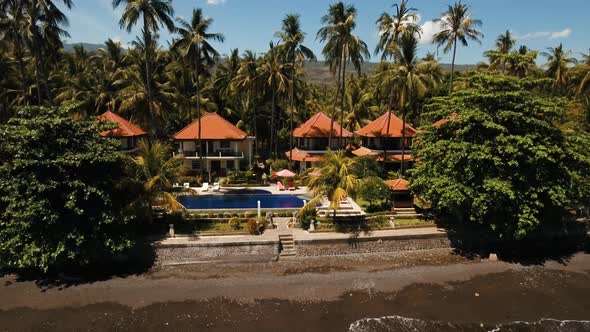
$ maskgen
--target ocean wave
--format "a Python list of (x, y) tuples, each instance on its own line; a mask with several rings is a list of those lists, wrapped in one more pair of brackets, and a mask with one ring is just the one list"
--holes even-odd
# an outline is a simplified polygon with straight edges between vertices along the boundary
[(542, 319), (532, 322), (517, 321), (495, 325), (479, 323), (467, 323), (436, 321), (432, 321), (396, 316), (387, 316), (378, 318), (368, 318), (359, 320), (350, 325), (349, 332), (375, 332), (390, 331), (403, 332), (456, 331), (460, 332), (464, 331), (507, 332), (582, 332), (590, 331), (590, 321), (584, 320), (568, 320)]

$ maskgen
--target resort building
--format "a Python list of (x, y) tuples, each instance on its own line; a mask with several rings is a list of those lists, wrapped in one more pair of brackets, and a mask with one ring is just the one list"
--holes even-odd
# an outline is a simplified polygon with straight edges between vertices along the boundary
[[(285, 153), (287, 158), (298, 163), (299, 172), (303, 173), (308, 168), (312, 167), (312, 163), (320, 161), (328, 150), (331, 123), (332, 119), (323, 113), (319, 112), (293, 131), (293, 135), (295, 142), (295, 146), (292, 150)], [(335, 121), (332, 127), (332, 150), (337, 150), (345, 147), (349, 144), (353, 134), (349, 131), (343, 128)], [(342, 142), (340, 142), (340, 136), (342, 130)]]
[(137, 126), (121, 117), (113, 112), (107, 111), (99, 117), (99, 121), (107, 121), (115, 123), (118, 127), (108, 131), (101, 132), (100, 135), (104, 137), (110, 137), (118, 139), (121, 143), (121, 150), (127, 152), (131, 152), (137, 149), (139, 144), (139, 140), (146, 137), (147, 133)]
[(409, 189), (409, 183), (407, 180), (400, 178), (397, 179), (387, 180), (383, 182), (389, 187), (392, 192), (391, 197), (393, 201), (393, 208), (411, 208), (414, 206), (413, 197)]
[[(174, 136), (176, 150), (174, 157), (183, 158), (185, 167), (192, 171), (200, 171), (201, 166), (205, 172), (216, 174), (218, 176), (225, 176), (227, 171), (243, 169), (252, 164), (254, 137), (250, 137), (244, 132), (216, 113), (205, 113), (201, 118), (196, 120), (178, 132)], [(205, 164), (200, 166), (199, 146), (199, 120), (201, 124), (202, 131), (201, 136), (203, 147), (203, 163)]]
[(453, 121), (459, 118), (459, 116), (457, 113), (453, 113), (447, 118), (443, 118), (437, 121), (432, 124), (433, 127), (439, 127), (448, 122), (449, 121)]
[[(405, 123), (405, 142), (403, 142), (403, 136), (402, 131), (403, 125), (403, 121), (392, 112), (387, 112), (374, 121), (359, 130), (356, 134), (361, 137), (361, 147), (351, 152), (357, 156), (366, 156), (377, 159), (377, 161), (391, 163), (401, 163), (402, 159), (402, 143), (405, 147), (404, 156), (404, 161), (412, 161), (413, 159), (411, 150), (413, 137), (415, 137), (417, 130)], [(384, 150), (386, 151), (386, 159), (385, 161)], [(391, 115), (389, 120), (387, 115)], [(388, 121), (389, 123), (389, 131), (388, 128)]]

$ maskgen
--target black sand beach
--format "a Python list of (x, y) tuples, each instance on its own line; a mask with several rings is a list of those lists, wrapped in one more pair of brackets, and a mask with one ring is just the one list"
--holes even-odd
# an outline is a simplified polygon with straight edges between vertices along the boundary
[[(526, 265), (465, 259), (446, 250), (430, 250), (394, 254), (330, 257), (252, 264), (209, 264), (160, 268), (145, 274), (101, 281), (54, 282), (20, 281), (14, 276), (5, 276), (0, 281), (0, 331), (73, 331), (88, 330), (93, 331), (120, 330), (133, 331), (188, 330), (227, 331), (365, 331), (395, 330), (466, 331), (492, 330), (501, 323), (500, 331), (584, 331), (590, 328), (587, 322), (578, 322), (590, 319), (590, 254), (579, 253), (559, 261), (548, 261), (541, 265)], [(517, 321), (534, 322), (542, 319), (553, 319), (559, 322), (545, 320), (537, 323), (513, 323)]]

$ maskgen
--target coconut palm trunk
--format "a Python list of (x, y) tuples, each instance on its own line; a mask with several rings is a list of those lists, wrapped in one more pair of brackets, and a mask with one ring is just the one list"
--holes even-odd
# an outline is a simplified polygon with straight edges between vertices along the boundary
[(333, 137), (334, 123), (334, 119), (336, 115), (336, 107), (338, 103), (340, 90), (341, 72), (341, 63), (339, 62), (337, 66), (337, 73), (336, 90), (336, 94), (334, 99), (332, 111), (331, 115), (330, 130), (329, 134), (328, 145), (330, 149), (333, 147), (332, 141)]
[(343, 142), (343, 130), (344, 120), (345, 98), (345, 93), (346, 73), (346, 69), (347, 55), (346, 50), (347, 49), (343, 48), (342, 53), (342, 58), (341, 62), (342, 64), (342, 68), (341, 97), (340, 95), (341, 100), (340, 102), (341, 108), (340, 123), (339, 144), (339, 148), (342, 148)]
[(143, 18), (144, 30), (144, 61), (146, 77), (146, 88), (147, 92), (148, 108), (150, 121), (151, 131), (151, 135), (154, 136), (158, 133), (157, 132), (155, 117), (153, 110), (152, 99), (151, 78), (150, 65), (149, 61), (150, 57), (151, 39), (151, 34), (148, 30), (148, 24), (146, 16), (144, 12)]
[(386, 127), (386, 135), (385, 139), (383, 143), (383, 174), (385, 177), (387, 168), (386, 169), (387, 157), (387, 152), (390, 133), (390, 128), (391, 116), (393, 105), (394, 88), (392, 86), (390, 93), (388, 101), (388, 110), (387, 108), (388, 114)]
[(454, 69), (455, 67), (456, 49), (457, 46), (456, 41), (456, 37), (455, 37), (453, 45), (453, 53), (451, 66), (450, 81), (449, 91), (449, 95), (451, 95), (453, 90)]
[(198, 44), (196, 46), (197, 49), (195, 63), (195, 72), (196, 70), (195, 77), (196, 75), (195, 81), (196, 95), (197, 93), (196, 104), (196, 111), (198, 119), (198, 136), (199, 154), (200, 176), (202, 180), (204, 175), (203, 155), (202, 132), (202, 120), (200, 102), (200, 82), (199, 78), (200, 66), (200, 48)]
[(275, 120), (276, 96), (276, 83), (274, 78), (275, 77), (271, 78), (271, 122), (270, 143), (270, 152), (273, 157), (277, 157), (275, 156), (274, 155), (274, 148), (273, 150), (274, 142), (274, 132)]

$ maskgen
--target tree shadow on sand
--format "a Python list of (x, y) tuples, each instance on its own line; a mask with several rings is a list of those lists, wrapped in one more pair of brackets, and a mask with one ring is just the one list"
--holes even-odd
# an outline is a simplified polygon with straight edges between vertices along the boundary
[[(54, 271), (44, 274), (38, 271), (28, 270), (20, 270), (8, 269), (0, 270), (0, 277), (5, 276), (12, 275), (16, 276), (16, 282), (33, 282), (39, 287), (42, 293), (52, 289), (62, 290), (70, 287), (97, 282), (104, 281), (114, 278), (124, 278), (130, 276), (143, 274), (151, 270), (156, 260), (156, 252), (153, 242), (159, 240), (153, 236), (152, 238), (138, 241), (136, 245), (123, 254), (107, 257), (96, 263), (82, 267), (71, 266), (62, 268), (58, 271)], [(8, 286), (13, 282), (7, 281), (1, 286)]]
[(511, 263), (516, 263), (527, 266), (536, 265), (542, 265), (548, 261), (554, 261), (566, 265), (577, 252), (590, 252), (590, 242), (587, 235), (588, 227), (585, 223), (569, 220), (559, 225), (549, 225), (539, 229), (522, 240), (502, 240), (480, 225), (459, 225), (441, 222), (436, 224), (440, 227), (445, 228), (454, 253), (463, 257), (470, 259), (488, 258), (491, 253), (495, 253), (499, 260)]

